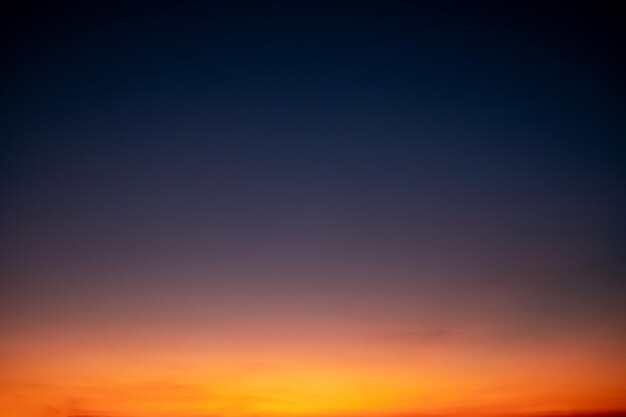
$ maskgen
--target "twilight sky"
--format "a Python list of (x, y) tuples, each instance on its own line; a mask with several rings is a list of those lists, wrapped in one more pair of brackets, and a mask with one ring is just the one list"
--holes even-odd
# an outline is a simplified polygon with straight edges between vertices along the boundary
[(13, 5), (3, 9), (8, 61), (2, 74), (4, 109), (2, 164), (0, 323), (0, 414), (9, 417), (316, 417), (424, 415), (503, 415), (626, 409), (626, 311), (624, 122), (625, 118), (623, 16), (609, 3), (561, 6), (539, 2), (303, 2), (147, 2), (137, 1)]

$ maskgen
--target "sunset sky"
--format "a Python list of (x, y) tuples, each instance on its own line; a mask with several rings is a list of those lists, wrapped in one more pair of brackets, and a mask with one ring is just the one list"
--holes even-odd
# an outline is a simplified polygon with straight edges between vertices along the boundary
[(562, 7), (542, 2), (228, 2), (85, 2), (2, 6), (7, 51), (1, 79), (3, 89), (0, 320), (0, 417), (370, 417), (555, 415), (626, 410), (626, 199), (623, 15), (607, 3)]

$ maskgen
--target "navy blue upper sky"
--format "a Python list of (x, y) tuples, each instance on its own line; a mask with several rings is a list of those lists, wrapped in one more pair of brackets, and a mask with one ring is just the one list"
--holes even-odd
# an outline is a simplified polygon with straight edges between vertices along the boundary
[[(455, 291), (468, 291), (479, 281), (521, 293), (527, 321), (544, 320), (556, 309), (613, 316), (624, 297), (623, 273), (624, 101), (620, 16), (610, 7), (559, 7), (533, 3), (438, 3), (426, 5), (372, 3), (296, 6), (270, 2), (263, 5), (140, 2), (121, 6), (85, 2), (70, 6), (53, 5), (9, 8), (9, 62), (3, 75), (8, 122), (5, 127), (4, 250), (9, 259), (8, 298), (27, 303), (36, 287), (81, 294), (94, 286), (109, 284), (76, 272), (76, 268), (122, 268), (129, 264), (185, 263), (198, 257), (220, 264), (310, 262), (324, 268), (336, 261), (382, 270), (390, 285), (410, 285), (425, 270), (445, 270)], [(149, 275), (123, 285), (140, 288), (150, 281)], [(359, 278), (349, 275), (345, 285), (359, 285)], [(176, 277), (183, 289), (194, 278)]]

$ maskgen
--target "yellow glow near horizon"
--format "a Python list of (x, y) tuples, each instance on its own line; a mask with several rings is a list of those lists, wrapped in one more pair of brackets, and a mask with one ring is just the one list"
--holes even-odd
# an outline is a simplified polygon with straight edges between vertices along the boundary
[[(248, 346), (249, 356), (219, 350), (203, 355), (199, 352), (174, 351), (159, 352), (141, 362), (132, 354), (119, 353), (117, 357), (79, 356), (55, 359), (42, 357), (27, 370), (23, 366), (1, 381), (0, 415), (23, 417), (65, 417), (73, 412), (118, 417), (190, 416), (257, 417), (384, 415), (422, 413), (479, 415), (483, 414), (570, 410), (590, 410), (625, 407), (623, 393), (626, 387), (619, 379), (620, 372), (600, 357), (587, 352), (564, 352), (560, 355), (548, 351), (534, 352), (531, 357), (523, 358), (503, 354), (490, 356), (488, 352), (473, 351), (470, 346), (448, 347), (443, 354), (439, 351), (412, 353), (375, 349), (371, 346), (319, 346), (317, 353), (296, 345), (272, 354), (261, 344)], [(354, 349), (352, 357), (345, 352)]]

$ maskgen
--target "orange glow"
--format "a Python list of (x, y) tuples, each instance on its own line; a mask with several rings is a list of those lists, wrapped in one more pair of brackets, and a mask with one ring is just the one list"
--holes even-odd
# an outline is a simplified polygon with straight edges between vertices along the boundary
[(611, 363), (601, 347), (585, 346), (563, 350), (563, 346), (510, 347), (509, 351), (476, 342), (447, 342), (427, 347), (371, 341), (368, 346), (362, 341), (327, 337), (315, 343), (302, 331), (285, 333), (280, 343), (261, 336), (201, 343), (192, 347), (183, 340), (157, 344), (150, 349), (114, 340), (107, 346), (95, 346), (88, 343), (44, 349), (31, 344), (28, 355), (12, 357), (1, 382), (0, 415), (21, 417), (63, 417), (74, 414), (143, 417), (166, 416), (335, 416), (407, 414), (418, 413), (481, 415), (503, 413), (527, 413), (613, 409), (626, 408), (626, 384), (620, 378), (626, 370), (623, 363)]

